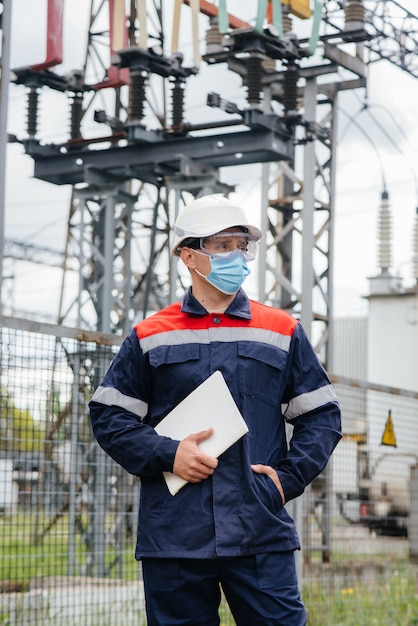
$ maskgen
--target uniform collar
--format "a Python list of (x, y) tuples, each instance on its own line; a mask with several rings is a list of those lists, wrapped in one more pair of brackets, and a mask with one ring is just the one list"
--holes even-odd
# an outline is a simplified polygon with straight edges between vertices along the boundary
[[(225, 314), (238, 318), (251, 319), (249, 299), (245, 292), (241, 288), (237, 293), (235, 298), (226, 310)], [(189, 314), (202, 316), (208, 314), (208, 312), (198, 301), (192, 294), (191, 288), (190, 286), (183, 299), (181, 311)]]

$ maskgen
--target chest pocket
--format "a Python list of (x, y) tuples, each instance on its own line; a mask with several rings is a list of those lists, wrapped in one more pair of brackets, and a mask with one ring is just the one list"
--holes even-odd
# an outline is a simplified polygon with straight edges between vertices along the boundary
[(181, 345), (163, 346), (152, 349), (149, 354), (150, 363), (152, 367), (158, 367), (168, 365), (183, 363), (199, 359), (200, 353), (199, 344), (191, 344)]
[(182, 344), (184, 345), (163, 346), (152, 349), (149, 353), (149, 360), (150, 364), (153, 369), (154, 391), (154, 395), (158, 405), (161, 398), (166, 406), (174, 407), (204, 380), (204, 374), (199, 366), (200, 356), (200, 348), (199, 344)]
[(240, 390), (243, 394), (275, 406), (280, 405), (280, 398), (283, 391), (284, 383), (283, 372), (285, 368), (287, 354), (283, 351), (275, 347), (264, 344), (257, 344), (250, 342), (240, 342), (238, 345)]

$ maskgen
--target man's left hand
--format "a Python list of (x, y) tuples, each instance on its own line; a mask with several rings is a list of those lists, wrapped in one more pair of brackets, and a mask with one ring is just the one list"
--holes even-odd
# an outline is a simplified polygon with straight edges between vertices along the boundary
[(272, 479), (276, 486), (281, 496), (283, 505), (285, 504), (285, 498), (284, 491), (279, 478), (276, 471), (273, 467), (261, 464), (255, 464), (250, 466), (254, 473), (263, 474), (268, 476)]

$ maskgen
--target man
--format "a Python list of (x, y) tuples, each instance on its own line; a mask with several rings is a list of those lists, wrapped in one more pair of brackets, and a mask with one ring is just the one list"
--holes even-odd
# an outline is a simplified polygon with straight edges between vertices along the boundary
[[(208, 196), (192, 201), (177, 217), (173, 251), (189, 269), (192, 285), (182, 300), (138, 323), (126, 339), (90, 404), (93, 431), (103, 449), (129, 472), (142, 478), (136, 558), (142, 560), (147, 617), (149, 626), (189, 625), (194, 626), (217, 626), (221, 587), (238, 626), (303, 626), (307, 621), (295, 574), (294, 551), (301, 548), (294, 523), (283, 504), (303, 493), (306, 486), (322, 471), (341, 436), (340, 409), (332, 388), (301, 326), (287, 313), (250, 300), (240, 286), (250, 270), (247, 263), (254, 259), (261, 232), (249, 223), (241, 207), (222, 197)], [(217, 459), (203, 452), (198, 445), (212, 435), (212, 429), (195, 433), (179, 442), (157, 434), (153, 428), (186, 396), (216, 371), (220, 370), (250, 431)], [(189, 482), (174, 497), (169, 493), (162, 474), (167, 470)], [(284, 423), (293, 424), (293, 436), (288, 446)]]

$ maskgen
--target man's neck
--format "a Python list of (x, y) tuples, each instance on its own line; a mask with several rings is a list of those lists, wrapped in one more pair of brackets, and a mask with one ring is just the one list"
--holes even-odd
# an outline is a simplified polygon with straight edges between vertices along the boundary
[(229, 295), (221, 292), (215, 288), (211, 289), (202, 289), (197, 285), (193, 285), (192, 292), (195, 299), (210, 313), (224, 313), (236, 297), (236, 294)]

